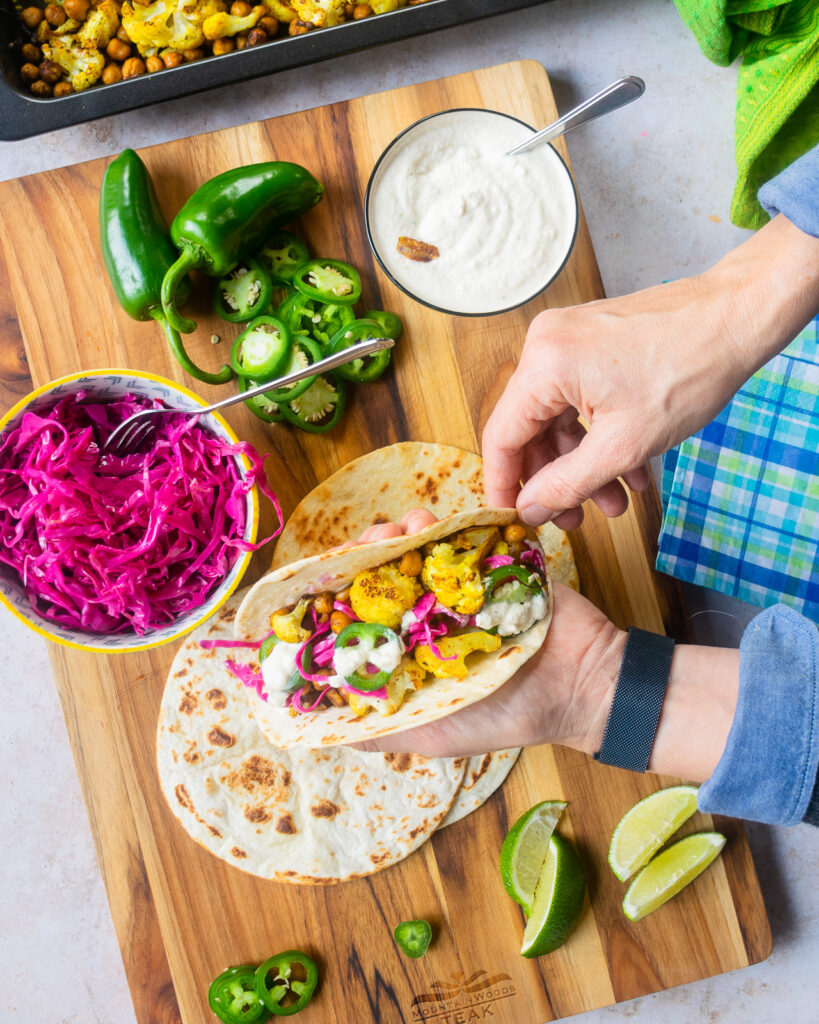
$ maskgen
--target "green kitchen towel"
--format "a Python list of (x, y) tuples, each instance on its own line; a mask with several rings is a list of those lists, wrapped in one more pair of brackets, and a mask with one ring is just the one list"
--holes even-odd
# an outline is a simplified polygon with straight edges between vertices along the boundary
[(695, 36), (706, 57), (718, 65), (727, 66), (741, 55), (738, 81), (735, 135), (737, 178), (731, 206), (731, 220), (740, 227), (759, 228), (770, 219), (756, 199), (758, 188), (819, 142), (819, 0), (791, 0), (779, 4), (771, 0), (674, 0), (680, 15)]

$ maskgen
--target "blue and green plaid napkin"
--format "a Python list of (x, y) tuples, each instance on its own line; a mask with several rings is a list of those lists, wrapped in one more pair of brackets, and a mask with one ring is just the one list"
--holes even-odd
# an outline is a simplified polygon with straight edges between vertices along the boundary
[(813, 320), (782, 354), (775, 357), (747, 382), (714, 421), (664, 456), (662, 484), (664, 516), (656, 568), (679, 579), (707, 587), (764, 607), (782, 601), (819, 623), (819, 322)]

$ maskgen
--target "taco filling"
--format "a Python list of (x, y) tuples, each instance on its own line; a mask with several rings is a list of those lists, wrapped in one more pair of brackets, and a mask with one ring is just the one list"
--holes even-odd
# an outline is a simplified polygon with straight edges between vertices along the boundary
[(545, 565), (541, 549), (526, 527), (515, 523), (505, 526), (474, 526), (405, 553), (399, 558), (359, 572), (341, 591), (302, 596), (297, 602), (270, 614), (271, 632), (258, 648), (259, 672), (253, 671), (254, 680), (246, 679), (269, 704), (287, 709), (291, 716), (347, 705), (360, 717), (373, 710), (384, 716), (397, 712), (407, 696), (437, 678), (458, 679), (468, 677), (470, 654), (497, 652), (504, 638), (523, 633), (548, 615), (549, 606)]

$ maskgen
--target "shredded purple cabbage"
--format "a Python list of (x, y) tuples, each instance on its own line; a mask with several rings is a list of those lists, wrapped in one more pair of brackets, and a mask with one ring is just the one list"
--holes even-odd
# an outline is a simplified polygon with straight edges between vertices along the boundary
[[(240, 551), (257, 548), (242, 539), (246, 524), (246, 496), (255, 483), (275, 507), (278, 518), (277, 536), (282, 526), (281, 509), (267, 481), (261, 456), (248, 443), (230, 444), (187, 417), (162, 417), (152, 450), (123, 458), (99, 455), (99, 448), (113, 428), (136, 411), (162, 405), (133, 395), (103, 402), (82, 391), (59, 400), (47, 415), (25, 412), (19, 426), (6, 432), (0, 447), (0, 560), (17, 573), (36, 613), (64, 627), (110, 635), (132, 630), (139, 635), (168, 625), (205, 603), (236, 562)], [(243, 480), (234, 458), (243, 453), (252, 465)]]

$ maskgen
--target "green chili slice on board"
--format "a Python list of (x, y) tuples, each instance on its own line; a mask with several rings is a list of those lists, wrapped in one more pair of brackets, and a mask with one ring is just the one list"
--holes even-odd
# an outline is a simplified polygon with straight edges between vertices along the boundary
[(323, 348), (329, 349), (329, 344), (334, 336), (345, 326), (355, 321), (355, 315), (351, 306), (337, 303), (315, 303), (316, 310), (312, 318), (311, 335)]
[(285, 420), (309, 433), (324, 433), (334, 428), (342, 417), (346, 400), (346, 382), (330, 374), (317, 376), (309, 388), (300, 395), (282, 405), (281, 410)]
[[(335, 639), (334, 650), (342, 650), (366, 643), (368, 652), (375, 650), (381, 640), (387, 643), (398, 640), (396, 633), (388, 627), (378, 623), (354, 622), (344, 628)], [(392, 672), (382, 670), (364, 675), (358, 670), (344, 677), (347, 683), (356, 689), (368, 692), (378, 690), (385, 686)]]
[(275, 1016), (289, 1016), (300, 1012), (309, 1002), (315, 990), (318, 979), (318, 967), (311, 958), (299, 950), (289, 950), (270, 957), (257, 968), (255, 976), (255, 990), (267, 1009)]
[(359, 274), (354, 267), (341, 261), (328, 259), (316, 259), (305, 264), (296, 271), (293, 280), (295, 287), (308, 297), (323, 302), (334, 302), (352, 305), (361, 297), (361, 282)]
[[(295, 336), (291, 335), (291, 342), (290, 357), (287, 363), (280, 371), (280, 375), (284, 376), (306, 367), (322, 358), (322, 352), (318, 345), (312, 338), (300, 335)], [(266, 398), (278, 404), (291, 402), (306, 392), (316, 380), (318, 375), (306, 378), (291, 385), (273, 389), (266, 393)]]
[(296, 236), (290, 232), (280, 229), (269, 236), (258, 253), (258, 257), (268, 270), (272, 277), (291, 282), (297, 270), (310, 259), (309, 252), (306, 245)]
[(247, 258), (225, 276), (218, 280), (215, 287), (213, 300), (215, 312), (224, 320), (231, 323), (246, 322), (263, 313), (272, 301), (273, 285), (270, 275), (257, 259)]
[(388, 311), (370, 310), (364, 313), (363, 319), (374, 320), (379, 326), (382, 336), (391, 338), (396, 341), (400, 340), (403, 333), (403, 323), (397, 315)]
[(255, 318), (235, 340), (231, 352), (231, 365), (237, 374), (261, 382), (275, 378), (288, 359), (291, 349), (291, 340), (289, 328), (280, 319), (266, 315)]
[[(271, 423), (279, 423), (285, 419), (281, 412), (281, 405), (269, 399), (267, 393), (263, 393), (245, 400), (245, 404), (256, 417), (264, 422)], [(239, 376), (237, 381), (240, 392), (244, 392), (257, 386), (262, 382)]]
[[(362, 358), (356, 359), (337, 368), (335, 372), (345, 379), (356, 382), (370, 382), (379, 379), (390, 365), (392, 353), (387, 349)], [(373, 338), (379, 338), (384, 336), (379, 325), (373, 320), (354, 320), (344, 327), (332, 337), (329, 347), (330, 354), (334, 354), (356, 343)]]
[[(178, 255), (168, 233), (147, 168), (133, 150), (126, 149), (107, 166), (102, 183), (99, 202), (99, 224), (103, 262), (120, 305), (133, 318), (139, 321), (156, 320), (165, 335), (173, 355), (185, 371), (196, 379), (212, 384), (225, 383), (233, 377), (233, 370), (226, 364), (216, 374), (203, 370), (193, 362), (186, 351), (177, 329), (168, 322), (163, 309), (161, 296), (163, 280)], [(180, 275), (177, 288), (177, 301), (182, 304), (190, 295), (190, 282), (186, 275)]]
[(394, 938), (400, 949), (409, 957), (415, 959), (422, 957), (428, 949), (432, 935), (431, 925), (424, 919), (405, 921), (398, 924), (394, 930)]
[(242, 965), (229, 968), (211, 982), (208, 992), (208, 1000), (210, 1008), (223, 1024), (259, 1024), (270, 1019), (271, 1013), (256, 990), (256, 967), (252, 965)]

